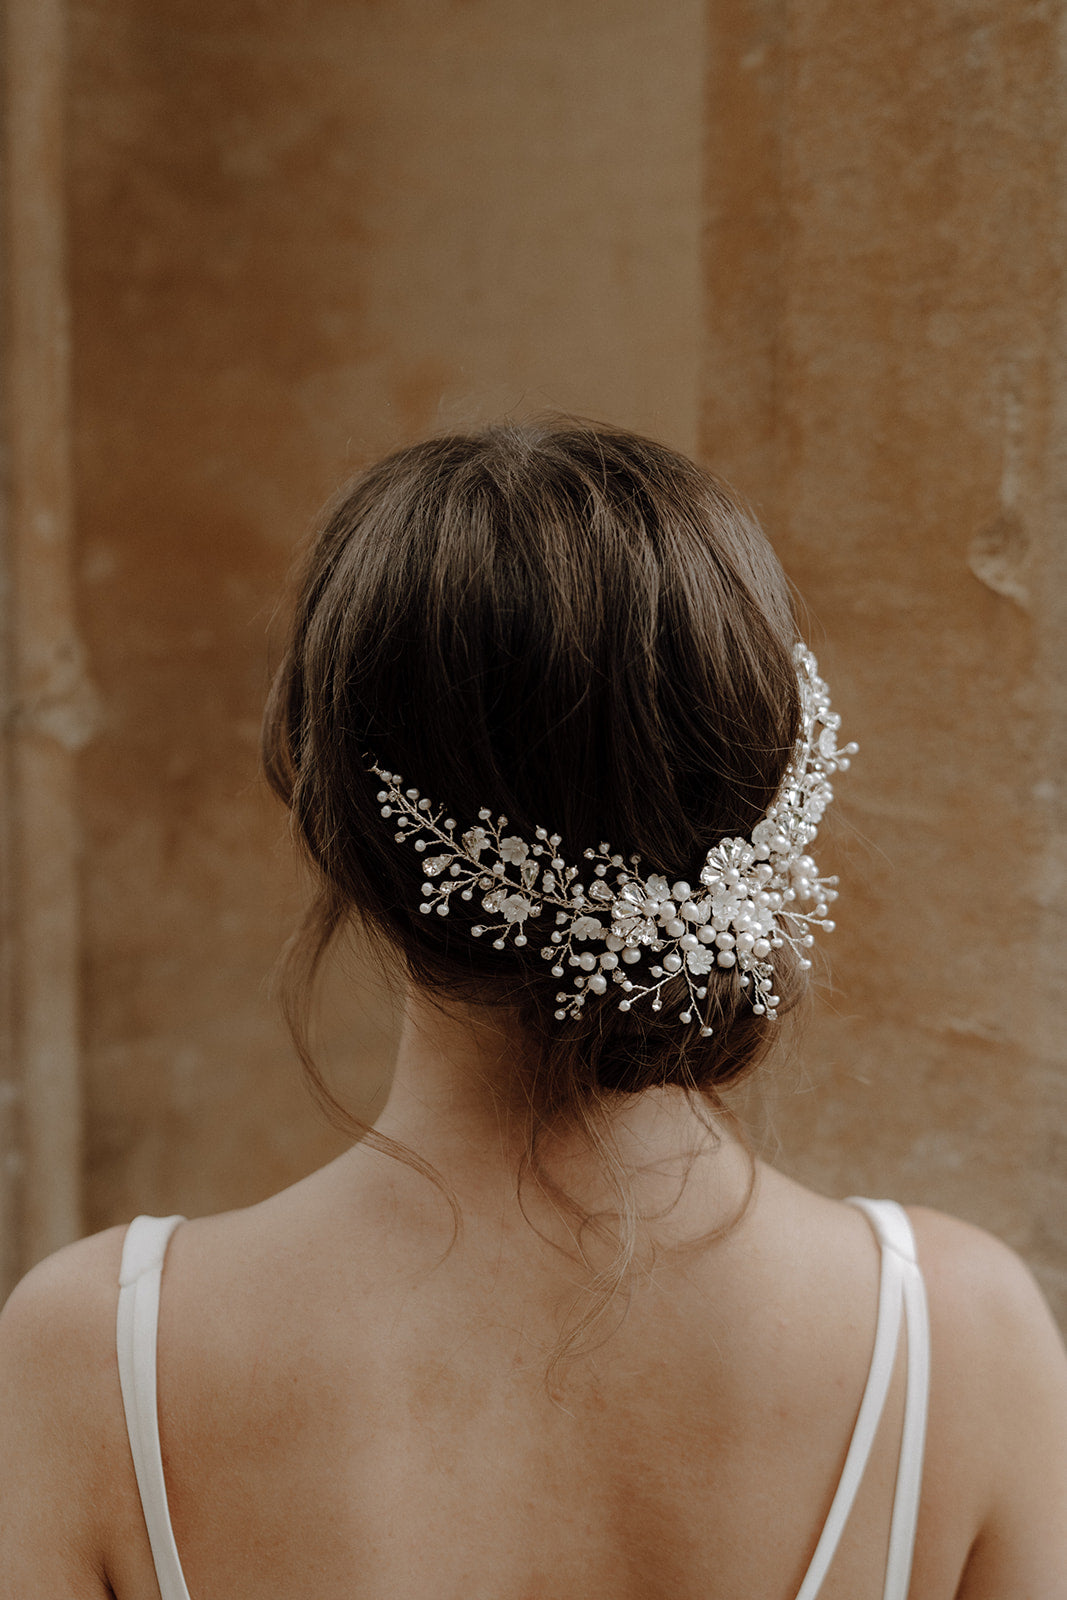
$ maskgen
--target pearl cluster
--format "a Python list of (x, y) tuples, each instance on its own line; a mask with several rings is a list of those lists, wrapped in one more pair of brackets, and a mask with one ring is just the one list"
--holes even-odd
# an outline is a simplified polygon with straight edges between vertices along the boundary
[[(481, 809), (478, 824), (457, 835), (458, 823), (396, 775), (371, 762), (369, 768), (385, 785), (377, 794), (382, 816), (394, 820), (396, 842), (410, 843), (423, 857), (422, 913), (448, 916), (452, 896), (479, 901), (492, 920), (470, 928), (475, 938), (490, 935), (495, 949), (527, 945), (526, 922), (554, 914), (554, 924), (540, 952), (558, 979), (573, 971), (572, 987), (557, 993), (556, 1020), (578, 1017), (588, 998), (619, 985), (621, 1011), (649, 995), (653, 1011), (661, 1010), (663, 986), (681, 976), (689, 994), (678, 1020), (687, 1025), (699, 1019), (701, 1036), (713, 1032), (700, 1010), (712, 969), (735, 970), (756, 1014), (775, 1018), (780, 997), (774, 993), (773, 952), (788, 944), (806, 969), (816, 926), (832, 932), (827, 910), (837, 895), (835, 878), (822, 878), (807, 850), (833, 794), (830, 775), (848, 768), (857, 745), (836, 746), (840, 718), (830, 710), (829, 694), (810, 649), (799, 643), (794, 651), (802, 709), (800, 736), (776, 799), (749, 839), (724, 838), (707, 852), (696, 889), (686, 881), (639, 875), (640, 856), (614, 854), (606, 842), (584, 852), (585, 868), (568, 865), (560, 853), (561, 837), (538, 827), (532, 843), (507, 832), (508, 819)], [(648, 972), (632, 971), (643, 960)]]

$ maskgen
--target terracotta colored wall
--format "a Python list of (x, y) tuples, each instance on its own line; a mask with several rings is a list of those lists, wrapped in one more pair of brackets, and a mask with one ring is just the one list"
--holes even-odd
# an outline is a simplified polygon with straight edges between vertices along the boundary
[[(804, 1040), (749, 1108), (786, 1164), (818, 1185), (944, 1205), (1000, 1231), (1033, 1260), (1067, 1321), (1063, 882), (1065, 396), (1063, 334), (1064, 63), (1056, 7), (934, 4), (876, 9), (829, 0), (643, 4), (282, 0), (70, 0), (69, 260), (73, 332), (73, 437), (79, 615), (103, 722), (80, 761), (86, 1227), (145, 1210), (201, 1210), (246, 1202), (291, 1179), (338, 1148), (306, 1102), (264, 982), (299, 898), (279, 819), (254, 776), (271, 610), (297, 537), (340, 476), (385, 447), (440, 425), (552, 404), (607, 416), (699, 453), (753, 498), (814, 615), (809, 632), (862, 756), (842, 788), (831, 855), (844, 874), (832, 978)], [(390, 1018), (357, 981), (335, 983), (328, 1047), (350, 1090), (371, 1104), (387, 1073)]]
[[(442, 424), (550, 404), (613, 417), (695, 448), (699, 390), (702, 13), (696, 2), (676, 6), (665, 26), (636, 0), (612, 9), (556, 4), (184, 4), (179, 0), (75, 0), (72, 11), (72, 258), (81, 601), (86, 641), (107, 720), (82, 765), (87, 846), (85, 1015), (88, 1100), (87, 1225), (97, 1227), (137, 1210), (213, 1209), (267, 1194), (338, 1148), (311, 1111), (263, 984), (297, 904), (278, 811), (256, 784), (256, 747), (270, 613), (297, 537), (340, 477), (384, 448)], [(358, 1093), (374, 1093), (386, 1069), (372, 1004)], [(335, 1053), (360, 1057), (364, 1000), (346, 1011), (357, 1037)]]
[(838, 1191), (891, 1192), (962, 1213), (1004, 1234), (1031, 1259), (1067, 1315), (1067, 1075), (1062, 1044), (1065, 994), (1062, 922), (1064, 637), (1064, 71), (1058, 7), (942, 6), (869, 9), (829, 0), (799, 8), (743, 1), (711, 7), (709, 130), (709, 373), (701, 446), (760, 505), (785, 562), (806, 597), (846, 727), (863, 747), (847, 786), (846, 878), (832, 965), (836, 989), (804, 1042), (803, 1093), (778, 1112), (789, 1167)]

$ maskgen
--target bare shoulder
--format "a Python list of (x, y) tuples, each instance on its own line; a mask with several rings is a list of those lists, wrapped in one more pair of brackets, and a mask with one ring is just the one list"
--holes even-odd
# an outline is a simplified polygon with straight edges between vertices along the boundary
[(117, 1228), (69, 1246), (39, 1264), (17, 1285), (0, 1314), (0, 1457), (0, 1568), (15, 1575), (14, 1595), (61, 1592), (88, 1599), (109, 1593), (96, 1555), (98, 1526), (114, 1484), (130, 1473), (121, 1422), (114, 1340), (117, 1283), (124, 1230)]
[(989, 1360), (1028, 1369), (1035, 1354), (1041, 1353), (1056, 1367), (1067, 1362), (1063, 1343), (1047, 1302), (1030, 1268), (1015, 1251), (987, 1231), (954, 1217), (921, 1207), (907, 1208), (915, 1229), (917, 1248), (930, 1300), (932, 1319), (952, 1318), (959, 1338), (964, 1339), (973, 1350), (985, 1349)]
[(113, 1304), (116, 1294), (125, 1228), (115, 1227), (67, 1246), (42, 1261), (19, 1282), (0, 1312), (0, 1352), (5, 1352), (27, 1334), (47, 1332), (48, 1339), (76, 1335), (85, 1325), (85, 1318), (94, 1306), (101, 1311), (108, 1300)]
[(954, 1467), (966, 1461), (978, 1492), (980, 1511), (975, 1539), (958, 1600), (989, 1600), (1012, 1592), (1046, 1600), (1062, 1595), (1067, 1559), (1067, 1351), (1046, 1300), (1030, 1269), (1012, 1249), (981, 1229), (937, 1212), (909, 1207), (929, 1300), (933, 1365), (928, 1463), (937, 1482), (941, 1440)]
[(68, 1246), (45, 1259), (19, 1282), (0, 1313), (0, 1401), (7, 1414), (13, 1406), (25, 1409), (31, 1401), (38, 1412), (76, 1405), (79, 1409), (99, 1402), (103, 1379), (112, 1377), (114, 1366), (114, 1335), (119, 1271), (124, 1230), (117, 1227)]

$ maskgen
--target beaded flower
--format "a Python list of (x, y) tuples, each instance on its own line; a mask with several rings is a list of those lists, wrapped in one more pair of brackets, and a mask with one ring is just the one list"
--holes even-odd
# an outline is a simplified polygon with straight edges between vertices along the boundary
[[(539, 827), (532, 842), (507, 832), (508, 820), (481, 809), (478, 824), (457, 833), (458, 823), (395, 774), (369, 764), (384, 786), (377, 795), (383, 817), (395, 819), (395, 838), (423, 855), (422, 913), (447, 916), (453, 895), (478, 902), (489, 919), (470, 928), (475, 937), (489, 936), (495, 949), (528, 944), (527, 923), (555, 918), (540, 953), (557, 979), (571, 974), (572, 986), (558, 992), (556, 1019), (578, 1018), (588, 998), (619, 985), (621, 1011), (650, 995), (652, 1010), (661, 1010), (663, 986), (681, 976), (689, 994), (678, 1020), (692, 1024), (708, 994), (705, 980), (714, 968), (735, 970), (756, 1014), (775, 1018), (780, 998), (774, 992), (773, 952), (788, 944), (806, 969), (815, 928), (833, 931), (828, 908), (837, 897), (836, 878), (822, 878), (808, 850), (832, 796), (831, 775), (848, 769), (857, 745), (836, 746), (840, 723), (812, 652), (799, 642), (793, 650), (801, 701), (801, 733), (776, 798), (749, 838), (725, 838), (707, 852), (696, 887), (655, 874), (643, 878), (638, 854), (624, 858), (605, 843), (584, 852), (585, 867), (569, 865), (561, 853), (561, 837)], [(702, 1020), (701, 1035), (713, 1032)]]

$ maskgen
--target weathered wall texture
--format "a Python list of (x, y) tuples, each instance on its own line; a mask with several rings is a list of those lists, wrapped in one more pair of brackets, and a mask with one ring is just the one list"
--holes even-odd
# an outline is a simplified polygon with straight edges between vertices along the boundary
[(710, 7), (709, 340), (702, 450), (754, 498), (813, 614), (812, 634), (861, 755), (842, 791), (853, 836), (837, 843), (847, 867), (833, 961), (835, 990), (803, 1044), (804, 1078), (814, 1088), (776, 1113), (789, 1165), (816, 1182), (936, 1203), (998, 1229), (1031, 1258), (1067, 1313), (1067, 1173), (1062, 906), (1063, 772), (1064, 604), (1064, 77), (1061, 6), (984, 3), (859, 7), (830, 0), (798, 6), (741, 1)]
[[(85, 843), (83, 949), (86, 1225), (97, 1227), (143, 1210), (188, 1212), (245, 1202), (283, 1184), (338, 1148), (307, 1105), (264, 982), (300, 898), (279, 817), (256, 780), (255, 744), (272, 608), (298, 536), (339, 478), (381, 449), (441, 425), (552, 405), (609, 417), (698, 452), (754, 499), (814, 614), (810, 635), (862, 755), (842, 787), (834, 854), (844, 875), (833, 982), (783, 1083), (772, 1116), (787, 1164), (818, 1184), (938, 1203), (988, 1224), (1025, 1250), (1067, 1314), (1062, 965), (1061, 777), (1051, 731), (1063, 700), (1065, 397), (1063, 337), (1064, 76), (1058, 5), (934, 2), (877, 9), (831, 0), (672, 0), (672, 5), (342, 0), (70, 0), (70, 259), (75, 517), (81, 626), (104, 721), (79, 765)], [(389, 1069), (389, 1013), (354, 982), (328, 1030), (346, 1091), (371, 1103)]]
[(80, 908), (75, 753), (92, 733), (92, 705), (76, 631), (69, 400), (69, 343), (64, 155), (67, 33), (62, 0), (11, 0), (4, 12), (2, 122), (3, 515), (0, 530), (0, 639), (3, 728), (0, 810), (0, 1295), (25, 1263), (58, 1247), (81, 1230)]
[[(337, 1148), (308, 1105), (264, 983), (297, 905), (278, 811), (255, 780), (268, 622), (297, 538), (340, 477), (385, 448), (438, 426), (551, 404), (614, 418), (696, 447), (701, 306), (702, 14), (696, 2), (675, 6), (666, 26), (637, 0), (615, 7), (501, 4), (238, 3), (212, 7), (173, 0), (73, 0), (71, 250), (75, 333), (75, 433), (83, 627), (107, 722), (82, 764), (86, 857), (87, 1204), (92, 1227), (146, 1209), (215, 1209), (269, 1193)], [(387, 1049), (371, 1036), (366, 1091), (381, 1083)]]

